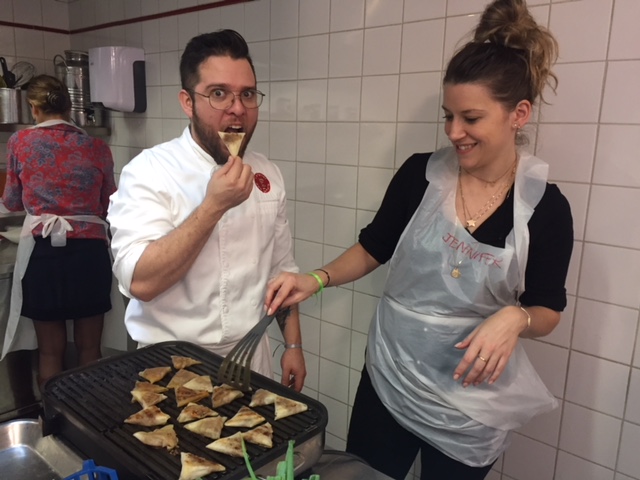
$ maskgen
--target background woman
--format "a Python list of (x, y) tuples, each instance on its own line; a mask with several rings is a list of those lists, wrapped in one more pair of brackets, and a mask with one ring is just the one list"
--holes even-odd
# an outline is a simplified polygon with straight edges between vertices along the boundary
[(74, 319), (74, 341), (81, 366), (101, 357), (101, 341), (104, 313), (111, 309), (110, 293), (112, 276), (105, 219), (110, 195), (115, 191), (114, 166), (109, 147), (104, 141), (92, 137), (70, 122), (71, 102), (67, 88), (56, 78), (41, 74), (30, 82), (26, 95), (37, 126), (15, 133), (9, 140), (7, 147), (7, 180), (2, 200), (7, 210), (27, 212), (18, 249), (12, 292), (11, 310), (2, 356), (13, 350), (36, 347), (31, 322), (35, 328), (39, 353), (39, 382), (41, 386), (48, 379), (63, 370), (67, 342), (66, 319)]
[(556, 80), (550, 69), (557, 56), (557, 44), (552, 35), (533, 20), (523, 0), (495, 0), (485, 10), (472, 40), (460, 49), (449, 62), (443, 82), (444, 129), (453, 146), (431, 154), (416, 154), (406, 161), (394, 177), (373, 222), (360, 232), (359, 242), (334, 261), (308, 275), (281, 274), (270, 283), (266, 301), (269, 310), (303, 301), (322, 286), (344, 284), (358, 279), (390, 260), (388, 278), (369, 331), (366, 360), (352, 413), (346, 449), (364, 458), (374, 467), (396, 479), (404, 479), (418, 452), (422, 455), (422, 479), (483, 479), (509, 443), (509, 432), (525, 424), (532, 416), (553, 409), (557, 402), (534, 371), (517, 339), (545, 336), (555, 328), (566, 305), (565, 283), (573, 242), (572, 220), (569, 204), (556, 186), (547, 183), (548, 165), (517, 147), (535, 102), (548, 82), (554, 88)]

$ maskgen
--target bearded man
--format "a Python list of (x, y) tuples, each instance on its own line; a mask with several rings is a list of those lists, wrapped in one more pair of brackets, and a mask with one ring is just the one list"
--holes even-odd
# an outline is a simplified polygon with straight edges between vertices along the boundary
[[(181, 87), (178, 101), (191, 122), (180, 137), (145, 150), (123, 167), (117, 192), (112, 195), (107, 219), (111, 227), (115, 275), (122, 293), (130, 298), (125, 315), (125, 323), (130, 336), (141, 346), (172, 340), (189, 341), (224, 356), (264, 315), (263, 301), (268, 280), (280, 271), (297, 272), (292, 253), (292, 240), (286, 213), (286, 200), (283, 177), (277, 166), (262, 155), (247, 149), (258, 120), (259, 108), (265, 95), (257, 89), (255, 72), (247, 44), (241, 35), (231, 29), (195, 36), (188, 42), (180, 61)], [(302, 351), (298, 309), (293, 307), (283, 330), (285, 349), (281, 359), (282, 383), (301, 391), (306, 373)], [(252, 369), (266, 376), (273, 376), (268, 338), (265, 334), (253, 359)], [(241, 141), (237, 153), (222, 141), (225, 135)]]

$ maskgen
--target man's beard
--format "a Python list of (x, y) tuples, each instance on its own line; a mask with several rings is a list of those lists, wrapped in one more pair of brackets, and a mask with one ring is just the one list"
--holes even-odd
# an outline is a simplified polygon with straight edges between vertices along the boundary
[[(230, 154), (224, 143), (217, 132), (207, 126), (201, 121), (196, 112), (195, 108), (193, 108), (191, 121), (192, 135), (197, 139), (197, 143), (211, 156), (217, 164), (222, 165), (226, 163)], [(242, 146), (237, 156), (243, 157), (248, 143), (251, 137), (251, 133), (245, 132)]]

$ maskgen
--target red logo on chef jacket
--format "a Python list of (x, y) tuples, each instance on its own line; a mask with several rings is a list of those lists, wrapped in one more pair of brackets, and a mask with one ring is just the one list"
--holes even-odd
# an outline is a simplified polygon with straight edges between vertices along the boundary
[(254, 181), (259, 190), (263, 192), (264, 193), (268, 193), (270, 190), (270, 183), (268, 179), (264, 174), (260, 173), (256, 173), (254, 176)]

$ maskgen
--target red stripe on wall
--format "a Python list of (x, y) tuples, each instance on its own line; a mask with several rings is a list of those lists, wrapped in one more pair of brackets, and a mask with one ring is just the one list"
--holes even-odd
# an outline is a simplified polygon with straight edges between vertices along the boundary
[(68, 30), (36, 25), (31, 25), (13, 22), (9, 22), (0, 20), (0, 25), (54, 33), (71, 34), (84, 33), (112, 27), (119, 26), (178, 15), (231, 5), (236, 4), (249, 2), (255, 0), (223, 0), (218, 2), (183, 8), (169, 11), (151, 15), (143, 16), (106, 23), (72, 30)]
[(70, 34), (72, 32), (68, 30), (47, 27), (43, 26), (31, 25), (4, 21), (0, 20), (0, 26), (4, 26), (20, 28), (41, 31), (56, 33), (66, 34)]

